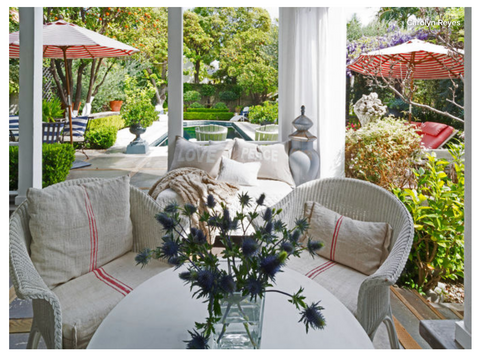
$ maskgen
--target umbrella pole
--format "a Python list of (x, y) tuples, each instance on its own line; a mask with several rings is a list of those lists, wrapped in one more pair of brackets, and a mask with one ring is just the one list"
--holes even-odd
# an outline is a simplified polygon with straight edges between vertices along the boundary
[(65, 69), (67, 88), (67, 100), (68, 114), (69, 120), (70, 140), (70, 144), (73, 145), (73, 139), (72, 118), (71, 98), (70, 93), (70, 83), (68, 66), (67, 59), (66, 51), (68, 47), (61, 47), (61, 48), (63, 52), (65, 65)]
[(409, 123), (411, 123), (412, 109), (412, 104), (411, 104), (413, 97), (413, 75), (410, 81), (410, 95), (409, 112)]

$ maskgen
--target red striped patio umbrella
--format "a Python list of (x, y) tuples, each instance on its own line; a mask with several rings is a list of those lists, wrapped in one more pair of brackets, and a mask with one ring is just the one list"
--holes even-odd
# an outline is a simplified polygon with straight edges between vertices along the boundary
[[(67, 59), (119, 57), (131, 55), (140, 50), (95, 32), (79, 26), (60, 20), (52, 23), (48, 23), (43, 26), (43, 57), (48, 58), (63, 58), (66, 64)], [(19, 31), (9, 35), (9, 58), (19, 58)], [(69, 114), (71, 143), (73, 142), (72, 127), (71, 123), (72, 117), (70, 91), (70, 80), (68, 70), (66, 73), (68, 110)]]
[[(424, 80), (458, 78), (463, 77), (464, 73), (464, 67), (463, 50), (458, 50), (454, 52), (445, 47), (414, 39), (400, 45), (370, 52), (359, 56), (348, 68), (356, 72), (366, 75), (370, 75), (387, 78), (410, 79), (410, 100), (412, 100), (413, 88), (413, 80)], [(411, 120), (411, 109), (409, 115), (409, 120)]]

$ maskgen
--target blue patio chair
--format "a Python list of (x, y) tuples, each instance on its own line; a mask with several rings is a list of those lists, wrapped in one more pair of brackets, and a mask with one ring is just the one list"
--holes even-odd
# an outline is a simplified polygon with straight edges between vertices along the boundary
[(14, 142), (14, 141), (18, 141), (19, 120), (19, 117), (17, 116), (10, 116), (9, 119), (9, 141)]
[(244, 116), (244, 117), (248, 118), (249, 111), (249, 107), (244, 107), (240, 113), (240, 115)]
[(60, 142), (62, 138), (62, 135), (65, 124), (64, 122), (55, 122), (53, 123), (44, 123), (42, 124), (43, 132), (43, 143), (50, 143), (48, 144)]
[[(55, 122), (53, 123), (42, 123), (43, 143), (56, 143), (61, 141), (61, 137), (63, 129), (65, 124), (62, 122)], [(18, 141), (19, 133), (19, 116), (9, 116), (9, 125), (10, 141), (14, 142)]]
[[(84, 116), (82, 117), (78, 117), (72, 118), (72, 129), (73, 141), (84, 141), (84, 136), (87, 129), (89, 120), (88, 116)], [(70, 123), (68, 119), (65, 124), (64, 130), (63, 132), (64, 142), (70, 141)]]

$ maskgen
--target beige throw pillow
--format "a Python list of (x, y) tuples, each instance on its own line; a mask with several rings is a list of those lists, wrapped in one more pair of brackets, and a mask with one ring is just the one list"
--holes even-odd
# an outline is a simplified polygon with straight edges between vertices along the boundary
[(52, 288), (73, 278), (81, 276), (98, 268), (131, 250), (133, 245), (132, 225), (130, 217), (130, 197), (129, 176), (91, 182), (78, 185), (59, 187), (53, 186), (42, 189), (30, 188), (27, 192), (29, 223), (32, 239), (30, 248), (32, 262), (48, 287)]
[(239, 185), (246, 186), (257, 186), (258, 182), (257, 178), (258, 174), (261, 164), (260, 162), (253, 162), (243, 163), (223, 157), (222, 156), (222, 160), (219, 174), (217, 180)]
[(212, 145), (202, 145), (192, 142), (190, 142), (182, 137), (178, 136), (176, 138), (175, 150), (173, 159), (170, 170), (173, 170), (178, 168), (191, 167), (197, 168), (203, 170), (215, 179), (217, 177), (220, 165), (222, 155), (227, 148), (228, 142), (222, 142)]
[(289, 156), (288, 158), (286, 143), (282, 143), (269, 145), (259, 145), (247, 142), (236, 138), (235, 141), (232, 153), (232, 159), (241, 162), (254, 162), (258, 161), (262, 163), (261, 167), (258, 174), (258, 178), (276, 180), (285, 182), (291, 186), (295, 186), (295, 183), (289, 167)]
[(385, 260), (389, 253), (388, 249), (390, 244), (392, 230), (390, 225), (386, 223), (366, 222), (351, 219), (326, 208), (317, 202), (307, 201), (304, 207), (304, 213), (309, 222), (310, 226), (307, 235), (313, 239), (322, 241), (326, 245), (317, 253), (321, 256), (333, 261), (343, 264), (359, 271), (367, 275), (373, 274)]

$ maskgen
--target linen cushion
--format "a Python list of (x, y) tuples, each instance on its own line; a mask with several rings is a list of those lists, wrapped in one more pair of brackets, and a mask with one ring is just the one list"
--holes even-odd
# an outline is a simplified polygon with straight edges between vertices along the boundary
[(286, 143), (282, 143), (269, 145), (258, 145), (253, 143), (249, 143), (243, 140), (235, 139), (235, 141), (232, 153), (232, 159), (241, 162), (249, 162), (260, 161), (262, 164), (258, 174), (258, 178), (276, 180), (285, 182), (291, 186), (295, 186), (295, 183), (289, 167), (289, 160), (287, 152)]
[(125, 176), (113, 179), (102, 180), (76, 185), (59, 187), (53, 186), (41, 190), (32, 188), (27, 191), (29, 223), (32, 238), (31, 247), (31, 258), (34, 265), (46, 284), (50, 288), (87, 273), (130, 251), (133, 245), (132, 225), (130, 217), (130, 196), (129, 177)]
[[(223, 153), (222, 154), (223, 157), (227, 157), (229, 160), (231, 157), (234, 141), (232, 140), (227, 140), (226, 142), (227, 144)], [(209, 144), (210, 145), (222, 144), (224, 142), (215, 141), (211, 141), (210, 139)]]
[(251, 162), (243, 163), (223, 157), (222, 158), (221, 166), (217, 180), (245, 186), (257, 186), (258, 182), (257, 178), (258, 172), (261, 166), (261, 162)]
[(143, 282), (170, 267), (166, 262), (154, 260), (142, 268), (136, 265), (135, 259), (136, 253), (129, 252), (102, 267), (52, 289), (59, 299), (62, 311), (63, 348), (85, 348), (100, 324), (108, 314), (126, 295)]
[(313, 239), (323, 241), (325, 245), (318, 253), (321, 256), (328, 259), (345, 265), (365, 274), (370, 275), (374, 273), (386, 259), (389, 253), (388, 249), (390, 242), (392, 230), (389, 224), (385, 223), (371, 222), (365, 222), (351, 219), (326, 208), (317, 202), (306, 201), (304, 208), (304, 212), (305, 216), (308, 220), (310, 226), (307, 234)]
[(360, 286), (368, 276), (349, 267), (322, 257), (318, 256), (312, 259), (311, 255), (306, 251), (302, 251), (299, 257), (290, 257), (287, 263), (287, 267), (296, 271), (315, 281), (325, 288), (343, 303), (351, 312), (355, 314), (357, 309), (358, 297)]
[(173, 159), (170, 170), (186, 167), (194, 167), (203, 170), (215, 179), (217, 177), (220, 165), (221, 158), (228, 144), (227, 142), (219, 142), (218, 144), (206, 146), (191, 142), (177, 135), (176, 139), (175, 150)]

